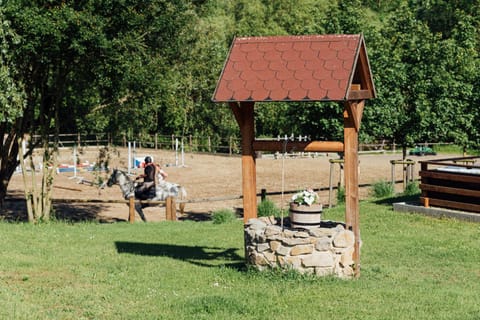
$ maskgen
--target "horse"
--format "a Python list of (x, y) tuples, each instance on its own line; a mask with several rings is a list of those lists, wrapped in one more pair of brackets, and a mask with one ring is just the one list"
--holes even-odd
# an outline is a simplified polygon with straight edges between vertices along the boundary
[[(159, 180), (148, 194), (148, 200), (163, 201), (168, 197), (178, 197), (185, 198), (187, 195), (185, 188), (177, 184), (165, 181), (166, 180)], [(118, 184), (122, 192), (124, 198), (128, 199), (133, 196), (137, 199), (139, 199), (139, 195), (136, 191), (138, 184), (130, 179), (126, 172), (116, 169), (115, 168), (107, 182), (107, 186), (110, 187), (115, 184)], [(142, 209), (149, 206), (149, 204), (143, 203), (135, 203), (135, 209), (139, 214), (142, 220), (145, 222), (147, 221)], [(180, 204), (181, 211), (183, 212), (184, 204)], [(141, 200), (145, 200), (142, 196)]]

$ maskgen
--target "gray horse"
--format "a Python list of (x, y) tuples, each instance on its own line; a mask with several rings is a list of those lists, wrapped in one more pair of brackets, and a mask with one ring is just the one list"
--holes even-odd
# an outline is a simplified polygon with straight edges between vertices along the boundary
[[(150, 195), (147, 200), (162, 201), (167, 200), (167, 197), (178, 197), (185, 198), (187, 194), (185, 188), (179, 185), (162, 180), (157, 182)], [(115, 184), (118, 184), (122, 192), (124, 198), (127, 199), (134, 195), (137, 200), (138, 194), (136, 191), (137, 184), (128, 177), (127, 173), (121, 170), (114, 169), (106, 185), (110, 187)], [(143, 203), (135, 203), (135, 208), (144, 222), (146, 222), (146, 219), (142, 209), (150, 205), (149, 204)], [(183, 212), (184, 204), (180, 204), (180, 210)]]

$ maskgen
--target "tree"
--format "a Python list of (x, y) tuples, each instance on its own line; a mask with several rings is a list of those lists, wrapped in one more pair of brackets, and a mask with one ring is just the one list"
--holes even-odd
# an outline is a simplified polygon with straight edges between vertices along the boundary
[(439, 142), (453, 142), (463, 144), (469, 140), (475, 130), (471, 109), (471, 103), (473, 96), (474, 71), (478, 62), (478, 56), (473, 39), (476, 39), (473, 25), (468, 15), (457, 16), (457, 23), (454, 29), (448, 32), (453, 35), (462, 35), (465, 39), (458, 41), (453, 38), (446, 39), (442, 33), (433, 33), (427, 21), (423, 21), (417, 17), (417, 7), (412, 4), (413, 7), (402, 6), (388, 17), (381, 30), (381, 35), (371, 47), (371, 61), (379, 96), (373, 103), (375, 107), (366, 109), (364, 123), (370, 136), (377, 137), (383, 132), (383, 137), (393, 139), (402, 146), (406, 156), (406, 147), (422, 141)]
[(18, 137), (17, 131), (22, 128), (22, 123), (18, 121), (26, 105), (26, 97), (22, 83), (15, 78), (15, 65), (12, 59), (12, 52), (8, 43), (18, 43), (19, 39), (12, 28), (10, 22), (5, 15), (5, 10), (0, 0), (0, 111), (0, 176), (1, 180), (0, 187), (0, 206), (3, 206), (3, 201), (5, 197), (9, 181), (15, 170), (19, 162), (17, 159), (19, 148), (17, 137)]
[[(175, 55), (180, 49), (163, 43), (168, 40), (175, 28), (165, 16), (156, 17), (159, 12), (167, 12), (169, 17), (175, 17), (177, 8), (164, 1), (147, 2), (127, 1), (90, 1), (79, 3), (75, 1), (35, 1), (20, 0), (8, 2), (2, 8), (2, 20), (11, 21), (10, 29), (2, 28), (9, 34), (18, 34), (19, 41), (12, 41), (13, 37), (7, 36), (4, 46), (10, 49), (7, 56), (2, 54), (2, 67), (7, 64), (12, 79), (18, 84), (23, 84), (25, 95), (25, 104), (7, 105), (2, 120), (2, 137), (7, 134), (2, 149), (0, 178), (1, 182), (0, 199), (4, 199), (9, 180), (18, 163), (16, 159), (19, 151), (18, 137), (39, 135), (40, 139), (32, 139), (27, 155), (37, 146), (42, 146), (44, 151), (43, 166), (54, 165), (55, 147), (55, 135), (63, 128), (59, 118), (64, 115), (67, 125), (76, 125), (93, 112), (109, 113), (117, 116), (111, 117), (117, 128), (141, 128), (156, 125), (155, 109), (150, 110), (156, 96), (152, 94), (160, 85), (160, 79), (154, 71), (168, 63), (158, 57), (160, 47), (165, 54)], [(44, 176), (45, 181), (42, 185), (42, 198), (49, 198), (49, 189), (53, 179)], [(49, 212), (44, 212), (40, 218), (48, 218)], [(53, 149), (50, 148), (53, 136)], [(112, 125), (109, 118), (106, 123)], [(47, 203), (45, 209), (50, 210)], [(128, 113), (133, 109), (137, 111)]]

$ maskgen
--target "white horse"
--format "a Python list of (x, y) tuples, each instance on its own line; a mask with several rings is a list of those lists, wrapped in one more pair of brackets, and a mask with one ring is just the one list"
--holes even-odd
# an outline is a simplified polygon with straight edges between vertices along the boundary
[[(163, 201), (167, 199), (167, 197), (177, 197), (180, 195), (181, 199), (185, 198), (187, 195), (185, 188), (177, 184), (171, 183), (164, 180), (159, 180), (152, 189), (152, 191), (149, 195), (148, 200)], [(124, 199), (129, 199), (132, 195), (137, 199), (139, 195), (136, 191), (137, 184), (128, 177), (127, 173), (121, 170), (114, 169), (106, 185), (110, 187), (115, 184), (118, 184), (122, 192)], [(135, 208), (144, 222), (146, 222), (146, 219), (142, 209), (150, 204), (142, 203), (135, 203)], [(183, 212), (184, 204), (180, 204), (181, 211)]]

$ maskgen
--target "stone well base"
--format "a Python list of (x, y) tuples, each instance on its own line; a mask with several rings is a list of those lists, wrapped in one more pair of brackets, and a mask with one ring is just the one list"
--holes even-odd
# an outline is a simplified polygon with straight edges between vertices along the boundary
[[(353, 232), (345, 229), (341, 222), (323, 221), (320, 227), (307, 230), (296, 230), (284, 226), (283, 230), (277, 220), (273, 217), (261, 217), (249, 220), (245, 225), (245, 246), (247, 263), (261, 270), (278, 267), (286, 269), (294, 269), (301, 273), (314, 274), (320, 276), (333, 275), (342, 278), (354, 278), (354, 265), (353, 256), (355, 239)], [(288, 221), (284, 221), (286, 226)]]

